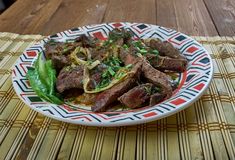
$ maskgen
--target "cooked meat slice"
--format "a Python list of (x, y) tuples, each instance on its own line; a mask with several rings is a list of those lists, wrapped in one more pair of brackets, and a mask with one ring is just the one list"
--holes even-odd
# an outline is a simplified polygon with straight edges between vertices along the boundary
[(123, 61), (125, 65), (131, 64), (135, 64), (137, 62), (141, 60), (142, 59), (131, 52), (132, 51), (122, 48), (120, 48), (119, 56), (122, 61)]
[(162, 42), (161, 40), (157, 39), (158, 40), (154, 39), (151, 39), (149, 43), (146, 44), (149, 45), (150, 48), (158, 50), (160, 55), (163, 56), (167, 56), (171, 58), (178, 59), (185, 59), (186, 61), (186, 58), (180, 53), (178, 49), (174, 48), (174, 46), (170, 43), (167, 41)]
[(97, 112), (102, 112), (107, 110), (110, 106), (110, 104), (111, 104), (116, 101), (118, 97), (125, 93), (130, 89), (136, 85), (138, 77), (139, 77), (141, 70), (142, 63), (138, 63), (132, 68), (133, 74), (123, 81), (117, 84), (111, 88), (102, 92), (97, 95), (95, 103), (92, 107), (92, 111)]
[(167, 57), (159, 56), (152, 54), (146, 54), (146, 58), (154, 68), (161, 70), (167, 70), (179, 72), (184, 72), (186, 70), (187, 64), (188, 63), (187, 60), (183, 59), (176, 59)]
[(56, 84), (56, 88), (60, 94), (66, 90), (74, 88), (78, 88), (82, 89), (83, 87), (82, 81), (83, 79), (83, 67), (81, 66), (78, 66), (74, 67), (64, 67), (60, 72), (57, 78)]
[(79, 43), (73, 42), (63, 43), (65, 42), (58, 42), (50, 41), (44, 46), (45, 48), (45, 55), (47, 59), (52, 59), (50, 58), (54, 55), (67, 55), (71, 53), (71, 51), (73, 51), (76, 47), (80, 45)]
[(130, 90), (124, 94), (120, 97), (118, 99), (121, 103), (130, 108), (138, 108), (142, 106), (143, 104), (149, 100), (151, 93), (151, 91), (153, 84), (149, 83), (145, 84), (143, 84), (135, 87)]
[(152, 67), (147, 61), (142, 58), (138, 57), (135, 55), (131, 53), (124, 49), (121, 49), (119, 54), (120, 58), (125, 64), (126, 65), (136, 63), (136, 62), (143, 63), (142, 70), (143, 73), (145, 78), (150, 82), (162, 88), (162, 91), (167, 93), (167, 96), (170, 97), (172, 93), (171, 83), (170, 83), (169, 79), (166, 74), (159, 71)]
[(170, 81), (168, 76), (164, 73), (159, 71), (151, 66), (148, 62), (144, 61), (142, 67), (142, 71), (144, 76), (147, 80), (148, 81), (161, 88), (162, 92), (167, 94), (167, 98), (169, 98), (172, 94), (172, 89)]
[(87, 47), (95, 48), (96, 46), (97, 39), (93, 37), (89, 36), (87, 36), (84, 34), (82, 35), (75, 39), (77, 40), (74, 41), (79, 42), (83, 43), (82, 44), (82, 48), (83, 47), (89, 48)]
[(141, 75), (143, 62), (142, 61), (138, 61), (140, 62), (135, 62), (137, 63), (133, 64), (133, 68), (131, 70), (132, 73), (128, 76), (130, 77), (134, 77), (136, 80), (136, 82), (139, 80)]
[(71, 62), (68, 56), (62, 55), (55, 55), (57, 54), (51, 56), (52, 63), (54, 67), (57, 71), (61, 70), (64, 66), (68, 66), (72, 63)]
[(152, 106), (162, 101), (166, 96), (166, 94), (162, 93), (156, 93), (152, 95), (151, 94), (149, 106)]

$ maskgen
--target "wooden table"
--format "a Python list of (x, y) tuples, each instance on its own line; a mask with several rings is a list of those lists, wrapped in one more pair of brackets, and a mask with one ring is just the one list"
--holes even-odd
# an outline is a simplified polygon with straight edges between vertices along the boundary
[(68, 29), (89, 24), (95, 24), (105, 22), (123, 21), (136, 22), (141, 22), (155, 24), (176, 29), (189, 35), (212, 36), (220, 35), (221, 36), (231, 36), (235, 35), (235, 0), (151, 0), (49, 0), (17, 0), (13, 5), (0, 15), (0, 32), (13, 32), (23, 34), (38, 34), (47, 35)]

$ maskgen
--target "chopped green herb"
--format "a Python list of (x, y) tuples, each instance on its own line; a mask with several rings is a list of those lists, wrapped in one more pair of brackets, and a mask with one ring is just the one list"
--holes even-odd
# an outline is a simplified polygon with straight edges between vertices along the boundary
[(128, 68), (132, 68), (133, 64), (127, 64), (129, 65), (125, 66), (125, 68), (130, 69)]
[(121, 67), (119, 66), (112, 66), (112, 68), (115, 72), (119, 70)]
[(113, 43), (113, 40), (106, 40), (103, 44), (103, 46), (108, 46)]
[(102, 81), (96, 86), (95, 90), (100, 90), (100, 89), (105, 87), (109, 85), (111, 81), (111, 79), (102, 79)]
[(129, 48), (127, 44), (124, 44), (123, 47), (124, 49), (128, 49)]
[(132, 35), (130, 32), (122, 30), (116, 29), (113, 30), (113, 31), (109, 33), (108, 40), (106, 40), (103, 44), (103, 46), (107, 47), (108, 46), (109, 46), (115, 42), (122, 38), (125, 39), (129, 39), (133, 36)]
[(157, 55), (159, 55), (159, 51), (154, 49), (155, 50), (151, 50), (151, 53)]
[(114, 78), (118, 80), (122, 78), (122, 77), (126, 75), (126, 73), (124, 72), (120, 72), (116, 74)]
[(122, 64), (121, 60), (117, 57), (110, 57), (103, 63), (106, 64), (108, 66), (112, 67), (113, 70), (116, 71), (119, 69)]
[(96, 86), (96, 90), (100, 90), (100, 89), (105, 87), (109, 85), (113, 79), (119, 80), (120, 79), (124, 77), (128, 71), (132, 66), (132, 64), (127, 65), (122, 67), (123, 63), (118, 57), (108, 57), (104, 62), (104, 63), (107, 67), (108, 68), (104, 70), (101, 76), (102, 78), (101, 82)]
[(112, 71), (114, 70), (110, 67), (108, 67), (109, 74), (110, 73), (113, 77), (115, 75), (115, 71)]
[(157, 93), (161, 92), (161, 88), (157, 86), (156, 86), (152, 88), (151, 94)]
[(137, 54), (144, 55), (148, 53), (148, 52), (147, 48), (143, 42), (139, 40), (140, 41), (135, 41), (132, 43), (137, 50), (138, 51)]
[(146, 87), (145, 85), (144, 89), (150, 96), (152, 92), (151, 87)]
[(132, 36), (131, 32), (123, 30), (115, 29), (113, 31), (109, 33), (109, 37), (108, 38), (109, 40), (113, 40), (114, 42), (122, 38), (124, 39), (128, 39), (132, 37)]
[(66, 47), (64, 48), (63, 49), (62, 54), (67, 53), (70, 49)]
[(102, 78), (104, 78), (108, 77), (109, 73), (108, 70), (105, 70), (102, 74)]
[(134, 41), (133, 44), (136, 48), (138, 47), (140, 49), (144, 47), (141, 41), (139, 39), (138, 41)]
[(147, 50), (145, 49), (141, 49), (139, 50), (141, 54), (146, 54), (147, 52)]

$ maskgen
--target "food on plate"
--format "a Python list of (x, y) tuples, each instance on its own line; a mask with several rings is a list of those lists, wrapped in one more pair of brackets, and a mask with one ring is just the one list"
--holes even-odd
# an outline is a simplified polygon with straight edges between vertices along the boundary
[(130, 31), (123, 29), (115, 29), (110, 32), (107, 40), (100, 40), (91, 36), (82, 35), (73, 41), (63, 42), (59, 42), (51, 40), (46, 43), (44, 47), (45, 61), (41, 52), (33, 67), (28, 70), (27, 76), (34, 91), (42, 98), (52, 103), (61, 104), (65, 102), (71, 102), (91, 106), (91, 110), (95, 112), (102, 112), (111, 110), (114, 104), (120, 103), (124, 106), (133, 109), (148, 106), (152, 106), (172, 96), (173, 91), (177, 88), (177, 84), (174, 80), (177, 74), (186, 70), (188, 61), (171, 43), (157, 39), (136, 39)]

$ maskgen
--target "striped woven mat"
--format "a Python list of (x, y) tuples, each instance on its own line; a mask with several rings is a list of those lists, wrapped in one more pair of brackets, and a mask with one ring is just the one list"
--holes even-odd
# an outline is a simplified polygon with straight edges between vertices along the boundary
[(0, 159), (79, 159), (83, 160), (90, 159), (125, 159), (129, 160), (134, 159), (214, 159), (222, 160), (229, 159), (235, 159), (235, 55), (235, 37), (193, 37), (197, 40), (202, 43), (212, 56), (215, 69), (215, 73), (210, 87), (205, 93), (202, 98), (187, 109), (167, 118), (145, 124), (133, 126), (109, 128), (99, 127), (89, 127), (76, 125), (65, 123), (48, 118), (32, 110), (23, 103), (17, 96), (12, 86), (11, 77), (11, 70), (13, 65), (17, 59), (28, 46), (43, 38), (41, 35), (21, 35), (9, 33), (0, 33), (0, 134)]

